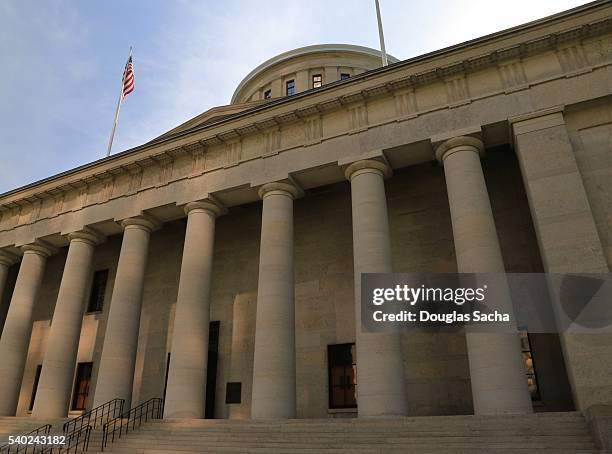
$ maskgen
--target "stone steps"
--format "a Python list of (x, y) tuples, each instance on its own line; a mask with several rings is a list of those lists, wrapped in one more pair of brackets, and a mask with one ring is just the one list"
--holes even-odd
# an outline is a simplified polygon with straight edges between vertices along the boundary
[[(343, 419), (246, 421), (226, 420), (153, 420), (109, 445), (104, 452), (145, 454), (230, 453), (294, 454), (299, 453), (370, 454), (387, 453), (434, 454), (442, 453), (465, 454), (539, 454), (597, 454), (582, 413), (575, 412), (526, 415), (418, 417), (383, 419)], [(92, 433), (89, 452), (98, 452), (102, 436), (99, 429)]]
[(540, 437), (546, 439), (558, 437), (576, 439), (585, 438), (590, 439), (590, 435), (586, 431), (569, 434), (560, 432), (556, 433), (507, 433), (500, 432), (494, 433), (487, 433), (468, 431), (461, 432), (411, 433), (395, 433), (368, 431), (356, 434), (349, 433), (325, 434), (328, 436), (310, 433), (305, 434), (297, 433), (288, 433), (270, 432), (258, 434), (251, 434), (235, 432), (226, 434), (218, 433), (212, 433), (194, 434), (187, 436), (179, 432), (167, 433), (163, 431), (154, 433), (146, 431), (141, 432), (137, 430), (127, 435), (136, 438), (144, 438), (152, 440), (162, 440), (175, 437), (179, 437), (187, 442), (193, 440), (199, 440), (203, 438), (214, 441), (234, 440), (238, 434), (241, 439), (255, 440), (280, 439), (286, 438), (311, 440), (315, 434), (318, 439), (327, 441), (342, 438), (350, 438), (355, 440), (364, 441), (372, 437), (377, 438), (383, 436), (387, 439), (403, 439), (440, 438), (451, 439), (455, 438), (492, 439), (514, 439), (518, 436), (528, 439), (536, 439)]
[(166, 428), (160, 428), (156, 427), (155, 430), (170, 434), (175, 432), (183, 434), (198, 434), (204, 431), (211, 433), (225, 433), (238, 432), (242, 434), (253, 433), (251, 434), (266, 433), (272, 431), (284, 433), (315, 433), (320, 434), (355, 433), (359, 433), (365, 430), (371, 430), (383, 432), (391, 434), (396, 433), (430, 433), (456, 431), (477, 431), (483, 433), (500, 431), (505, 432), (514, 430), (524, 433), (536, 433), (540, 432), (545, 433), (553, 429), (569, 433), (582, 432), (585, 426), (576, 424), (571, 426), (559, 424), (559, 425), (539, 427), (523, 426), (498, 426), (480, 427), (472, 425), (461, 426), (421, 427), (388, 428), (382, 427), (371, 427), (365, 426), (361, 428), (327, 427), (319, 429), (310, 427), (298, 428), (264, 428), (266, 427), (254, 428), (226, 427), (214, 428), (183, 428), (178, 427)]
[[(439, 454), (443, 453), (456, 454), (470, 454), (474, 453), (483, 454), (492, 454), (529, 453), (544, 454), (548, 453), (561, 454), (598, 454), (599, 450), (593, 449), (561, 448), (550, 449), (552, 448), (517, 447), (513, 446), (499, 447), (450, 446), (441, 444), (436, 446), (426, 447), (413, 447), (382, 445), (339, 447), (296, 447), (288, 444), (283, 447), (235, 447), (200, 446), (191, 450), (171, 448), (154, 448), (127, 446), (108, 448), (103, 452), (121, 453), (160, 454), (179, 453), (183, 454), (190, 453), (229, 453), (233, 454), (246, 453), (277, 454), (285, 453), (289, 454), (308, 453), (326, 453), (341, 454), (360, 453), (367, 454), (380, 453)], [(88, 452), (93, 453), (100, 453), (96, 448), (90, 445)]]
[(33, 419), (29, 417), (0, 417), (0, 447), (8, 443), (8, 437), (11, 435), (22, 435), (46, 424), (51, 424), (52, 426), (51, 433), (60, 433), (64, 422), (68, 420), (67, 418), (47, 420)]
[[(210, 453), (255, 454), (298, 454), (302, 453), (313, 454), (351, 454), (355, 453), (364, 454), (404, 454), (408, 453), (413, 454), (534, 454), (541, 454), (550, 453), (550, 449), (516, 448), (503, 448), (499, 449), (483, 448), (466, 448), (468, 449), (443, 447), (433, 448), (412, 448), (408, 451), (405, 447), (384, 447), (379, 446), (370, 448), (354, 448), (346, 449), (330, 448), (326, 449), (316, 448), (305, 449), (295, 448), (272, 449), (268, 448), (211, 448), (201, 447), (196, 451), (187, 451), (187, 452)], [(141, 454), (172, 454), (184, 451), (156, 449), (139, 449), (129, 447), (129, 449), (119, 449), (105, 450), (104, 452)], [(598, 454), (597, 450), (585, 449), (554, 449), (553, 454)], [(100, 454), (100, 451), (94, 451), (90, 445), (89, 453)]]
[[(166, 443), (162, 443), (144, 440), (123, 440), (110, 445), (111, 452), (117, 452), (135, 449), (151, 449), (172, 450), (188, 452), (196, 452), (202, 448), (231, 448), (238, 449), (261, 448), (265, 447), (269, 448), (314, 449), (332, 448), (339, 449), (366, 448), (371, 449), (383, 446), (390, 447), (401, 447), (405, 449), (446, 448), (461, 449), (507, 448), (518, 449), (544, 449), (555, 452), (559, 449), (594, 449), (590, 440), (586, 440), (571, 442), (561, 439), (545, 441), (524, 441), (510, 440), (506, 441), (498, 440), (482, 440), (478, 441), (460, 440), (447, 441), (446, 439), (412, 440), (405, 439), (356, 441), (352, 440), (320, 441), (299, 441), (288, 438), (284, 440), (271, 441), (267, 440), (239, 440), (220, 442), (202, 440), (197, 443), (186, 444), (176, 440), (170, 440)], [(90, 442), (91, 448), (100, 449), (101, 442)]]
[[(127, 446), (108, 448), (103, 452), (143, 454), (200, 453), (263, 454), (298, 454), (302, 453), (315, 454), (350, 454), (354, 453), (365, 454), (385, 454), (389, 453), (396, 454), (490, 454), (540, 454), (550, 453), (559, 454), (598, 454), (599, 450), (591, 449), (559, 448), (552, 450), (548, 448), (536, 448), (530, 447), (526, 448), (510, 447), (501, 448), (483, 447), (454, 447), (443, 445), (432, 447), (412, 447), (380, 445), (361, 447), (354, 446), (349, 448), (329, 447), (324, 448), (318, 447), (301, 448), (290, 446), (273, 448), (267, 447), (211, 447), (201, 446), (194, 450), (154, 448)], [(97, 450), (91, 444), (88, 452), (99, 454), (102, 452)]]

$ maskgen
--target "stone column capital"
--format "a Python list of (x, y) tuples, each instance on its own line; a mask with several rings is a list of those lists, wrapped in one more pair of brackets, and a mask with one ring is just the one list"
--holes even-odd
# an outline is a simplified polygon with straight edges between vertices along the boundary
[(106, 238), (101, 234), (93, 229), (86, 227), (84, 229), (70, 233), (67, 236), (70, 242), (75, 241), (81, 241), (91, 245), (95, 246), (104, 242)]
[(10, 266), (18, 262), (20, 258), (16, 255), (10, 252), (2, 250), (0, 250), (0, 263), (1, 265)]
[(445, 158), (456, 152), (463, 151), (469, 151), (477, 153), (481, 158), (484, 154), (484, 144), (480, 139), (469, 136), (459, 136), (447, 140), (440, 144), (436, 149), (435, 155), (437, 160), (441, 163), (443, 163)]
[(57, 252), (57, 249), (49, 244), (41, 240), (37, 240), (32, 243), (21, 246), (21, 250), (22, 250), (24, 254), (30, 253), (39, 255), (45, 258), (49, 257)]
[(223, 214), (227, 211), (222, 205), (214, 200), (210, 199), (205, 199), (196, 201), (185, 204), (184, 210), (187, 215), (196, 210), (201, 212), (203, 211), (208, 212), (212, 214), (216, 217)]
[(267, 183), (260, 187), (258, 191), (259, 197), (263, 200), (268, 196), (273, 194), (282, 195), (288, 196), (294, 199), (298, 198), (301, 194), (301, 190), (294, 185), (289, 183), (281, 182), (273, 182), (271, 183)]
[(385, 163), (380, 161), (374, 160), (361, 160), (353, 163), (348, 166), (345, 170), (345, 177), (350, 181), (356, 176), (363, 173), (376, 173), (384, 177), (389, 177), (392, 173), (391, 168)]
[(146, 231), (150, 233), (160, 227), (160, 222), (151, 216), (146, 214), (143, 214), (135, 217), (125, 219), (121, 221), (121, 225), (124, 230), (128, 228), (138, 228)]

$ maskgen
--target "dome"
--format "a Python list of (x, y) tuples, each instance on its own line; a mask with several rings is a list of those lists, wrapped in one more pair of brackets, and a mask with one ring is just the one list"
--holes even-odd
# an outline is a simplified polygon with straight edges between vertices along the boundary
[[(356, 75), (381, 66), (381, 51), (361, 46), (341, 44), (323, 44), (303, 47), (280, 54), (268, 60), (257, 67), (242, 80), (233, 94), (231, 102), (233, 104), (281, 97), (301, 92)], [(399, 60), (388, 54), (389, 63), (394, 63)]]

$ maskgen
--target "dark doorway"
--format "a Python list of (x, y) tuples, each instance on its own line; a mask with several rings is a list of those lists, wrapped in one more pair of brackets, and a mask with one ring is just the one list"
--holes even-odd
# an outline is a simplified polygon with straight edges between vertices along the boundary
[(529, 339), (532, 352), (533, 362), (536, 368), (537, 380), (538, 400), (534, 399), (534, 411), (539, 412), (549, 411), (558, 412), (575, 410), (572, 394), (561, 346), (559, 335), (555, 333), (529, 333)]
[(30, 411), (32, 411), (36, 395), (38, 385), (42, 368), (42, 365), (37, 365), (33, 387), (30, 401), (28, 409)]
[(71, 409), (76, 411), (81, 410), (85, 410), (88, 402), (88, 396), (91, 379), (93, 362), (85, 362), (83, 363), (78, 363), (72, 405)]
[(169, 351), (167, 354), (167, 358), (165, 376), (165, 380), (164, 384), (163, 397), (165, 403), (165, 401), (168, 381), (169, 369), (171, 353)]
[(329, 386), (329, 409), (353, 408), (357, 408), (356, 391), (357, 393), (356, 374), (356, 351), (354, 342), (345, 344), (328, 345), (328, 364)]
[(88, 306), (87, 311), (89, 313), (94, 312), (98, 312), (103, 310), (103, 304), (105, 296), (108, 279), (109, 272), (108, 268), (104, 270), (100, 270), (95, 272), (92, 280), (92, 284)]
[(215, 399), (216, 392), (217, 370), (219, 339), (220, 321), (211, 321), (209, 327), (209, 335), (208, 352), (207, 371), (206, 390), (205, 413), (205, 418), (210, 419), (214, 419)]

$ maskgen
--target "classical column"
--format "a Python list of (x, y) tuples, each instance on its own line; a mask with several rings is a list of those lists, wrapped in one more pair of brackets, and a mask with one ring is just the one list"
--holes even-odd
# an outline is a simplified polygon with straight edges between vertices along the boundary
[(0, 341), (0, 416), (15, 416), (32, 329), (33, 310), (43, 277), (47, 259), (55, 250), (41, 241), (37, 242), (22, 246), (23, 256), (4, 327)]
[(70, 242), (56, 304), (53, 315), (36, 396), (32, 413), (32, 417), (47, 418), (65, 418), (68, 413), (81, 330), (83, 316), (85, 309), (88, 283), (91, 277), (93, 253), (96, 245), (102, 241), (102, 237), (89, 228), (68, 235)]
[(210, 305), (210, 292), (214, 245), (215, 219), (221, 212), (220, 206), (210, 201), (201, 201), (187, 204), (185, 211), (188, 215), (174, 323), (164, 414), (164, 418), (203, 418), (205, 411)]
[(380, 417), (406, 415), (407, 406), (400, 333), (364, 333), (361, 328), (361, 273), (392, 273), (392, 262), (387, 207), (384, 183), (384, 176), (390, 173), (390, 169), (382, 162), (371, 160), (354, 162), (346, 169), (345, 176), (351, 181), (354, 269), (354, 273), (357, 361), (358, 413), (360, 417)]
[[(451, 217), (457, 264), (459, 273), (504, 273), (505, 269), (480, 160), (484, 147), (480, 140), (472, 137), (455, 137), (441, 144), (436, 151), (437, 158), (444, 167)], [(467, 330), (466, 335), (474, 409), (475, 414), (518, 413), (531, 413), (532, 408), (518, 336), (510, 333), (473, 333)]]
[(293, 227), (293, 201), (298, 192), (293, 185), (282, 183), (270, 183), (261, 187), (259, 194), (263, 201), (257, 304), (251, 415), (252, 419), (275, 418), (295, 418), (296, 414), (295, 328), (294, 307), (294, 250)]
[(138, 340), (144, 277), (147, 259), (150, 236), (156, 226), (154, 221), (148, 216), (139, 216), (122, 221), (124, 232), (106, 328), (95, 392), (94, 407), (116, 398), (125, 398), (125, 409), (130, 408)]

